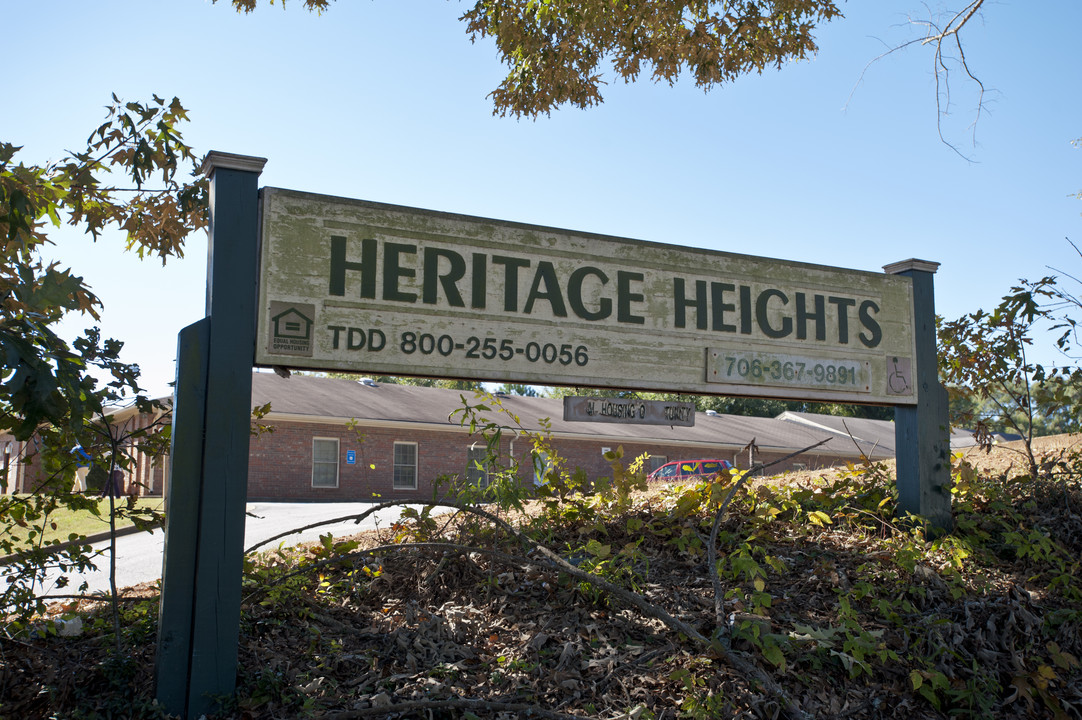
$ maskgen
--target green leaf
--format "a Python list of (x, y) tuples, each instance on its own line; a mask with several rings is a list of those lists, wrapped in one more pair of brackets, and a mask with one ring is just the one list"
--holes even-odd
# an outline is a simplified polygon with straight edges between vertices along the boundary
[(785, 672), (786, 668), (786, 661), (785, 656), (781, 648), (777, 644), (769, 643), (764, 646), (762, 653), (764, 658), (769, 662), (779, 668), (780, 672)]
[(601, 560), (608, 558), (611, 554), (611, 545), (603, 544), (596, 540), (592, 539), (586, 545), (586, 551), (598, 559)]
[(914, 691), (915, 690), (919, 690), (923, 684), (923, 677), (918, 670), (911, 671), (909, 677)]

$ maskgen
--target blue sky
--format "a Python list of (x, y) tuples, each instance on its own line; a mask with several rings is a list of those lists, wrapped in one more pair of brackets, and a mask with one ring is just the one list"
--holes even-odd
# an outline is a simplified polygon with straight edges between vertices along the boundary
[[(972, 140), (976, 103), (974, 87), (953, 75), (953, 101), (943, 131), (972, 161), (962, 159), (938, 140), (931, 54), (917, 47), (864, 67), (888, 46), (914, 37), (905, 13), (928, 13), (916, 0), (844, 3), (845, 17), (820, 30), (818, 57), (704, 93), (687, 81), (672, 88), (645, 80), (628, 86), (609, 76), (603, 105), (587, 111), (563, 109), (533, 121), (494, 117), (488, 95), (504, 75), (491, 43), (467, 41), (459, 2), (407, 0), (341, 1), (321, 18), (303, 11), (297, 0), (240, 16), (223, 0), (38, 0), (4, 3), (0, 18), (9, 29), (6, 52), (13, 61), (8, 100), (0, 109), (0, 138), (24, 147), (22, 162), (57, 160), (64, 148), (78, 148), (101, 120), (111, 92), (128, 99), (178, 96), (191, 113), (184, 137), (201, 153), (213, 149), (269, 158), (260, 184), (619, 236), (868, 270), (912, 256), (943, 263), (936, 277), (937, 310), (949, 318), (995, 303), (1019, 277), (1042, 277), (1051, 265), (1079, 276), (1082, 263), (1064, 237), (1082, 244), (1082, 201), (1069, 196), (1082, 189), (1082, 151), (1069, 143), (1082, 135), (1082, 93), (1076, 31), (1082, 24), (1082, 2), (1045, 2), (1040, 13), (1023, 1), (991, 3), (966, 34), (966, 57), (989, 91)], [(164, 268), (123, 253), (119, 234), (97, 243), (69, 230), (57, 234), (56, 257), (86, 278), (105, 303), (103, 332), (126, 342), (126, 360), (142, 365), (148, 389), (163, 394), (173, 377), (176, 333), (204, 313), (206, 240), (192, 238), (185, 259)]]

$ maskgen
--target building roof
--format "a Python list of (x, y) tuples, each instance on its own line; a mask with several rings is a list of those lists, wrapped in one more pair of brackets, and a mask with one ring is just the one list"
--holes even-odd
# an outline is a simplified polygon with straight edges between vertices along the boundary
[[(777, 416), (779, 420), (784, 420), (831, 431), (846, 437), (850, 436), (872, 444), (893, 456), (896, 452), (894, 423), (887, 421), (826, 415), (802, 412), (787, 411)], [(965, 429), (951, 428), (950, 445), (953, 450), (974, 446), (976, 442), (973, 431)], [(993, 442), (997, 443), (1020, 439), (1021, 436), (993, 433)]]
[[(828, 428), (767, 418), (697, 412), (694, 427), (618, 424), (563, 420), (563, 404), (561, 399), (513, 396), (495, 398), (506, 412), (518, 418), (524, 430), (543, 431), (541, 420), (547, 418), (553, 438), (595, 439), (605, 443), (634, 442), (695, 447), (695, 453), (740, 451), (753, 441), (761, 451), (776, 453), (796, 452), (825, 441), (812, 454), (841, 458), (854, 458), (858, 451), (875, 460), (893, 457), (893, 423), (882, 422), (891, 432), (890, 448), (873, 440), (853, 439)], [(272, 404), (269, 419), (340, 423), (356, 420), (361, 426), (379, 423), (407, 423), (435, 430), (455, 431), (461, 428), (462, 412), (467, 403), (493, 408), (483, 415), (507, 427), (515, 423), (506, 415), (501, 417), (493, 402), (468, 391), (390, 384), (366, 384), (361, 382), (294, 374), (287, 379), (266, 371), (253, 374), (253, 404)]]
[(830, 432), (845, 438), (850, 437), (873, 446), (893, 457), (896, 451), (894, 423), (888, 421), (827, 415), (806, 412), (786, 411), (777, 416), (778, 420), (794, 423)]

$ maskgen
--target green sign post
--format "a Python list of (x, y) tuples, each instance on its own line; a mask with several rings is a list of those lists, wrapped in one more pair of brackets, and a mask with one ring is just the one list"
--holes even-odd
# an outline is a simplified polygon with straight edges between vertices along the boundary
[(897, 487), (899, 494), (898, 508), (902, 512), (923, 517), (935, 532), (948, 532), (952, 529), (950, 465), (949, 413), (947, 392), (938, 379), (933, 277), (939, 264), (915, 259), (884, 266), (885, 272), (910, 278), (913, 285), (916, 405), (895, 406)]
[(194, 719), (214, 710), (215, 698), (229, 696), (235, 691), (251, 409), (251, 373), (254, 354), (258, 247), (258, 181), (265, 159), (211, 152), (202, 169), (211, 179), (206, 318), (182, 331), (179, 342), (178, 369), (173, 422), (172, 470), (168, 487), (166, 537), (156, 671), (157, 698), (170, 713)]

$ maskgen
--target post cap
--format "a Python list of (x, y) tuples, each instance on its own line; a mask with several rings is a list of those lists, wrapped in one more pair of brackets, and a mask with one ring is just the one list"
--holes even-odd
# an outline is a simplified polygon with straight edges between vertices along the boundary
[(220, 168), (249, 172), (260, 174), (268, 158), (257, 157), (210, 150), (204, 159), (200, 169), (201, 173), (210, 177), (215, 169)]
[(884, 272), (888, 274), (899, 274), (903, 272), (912, 270), (931, 273), (934, 274), (940, 265), (938, 262), (915, 259), (908, 259), (883, 266)]

